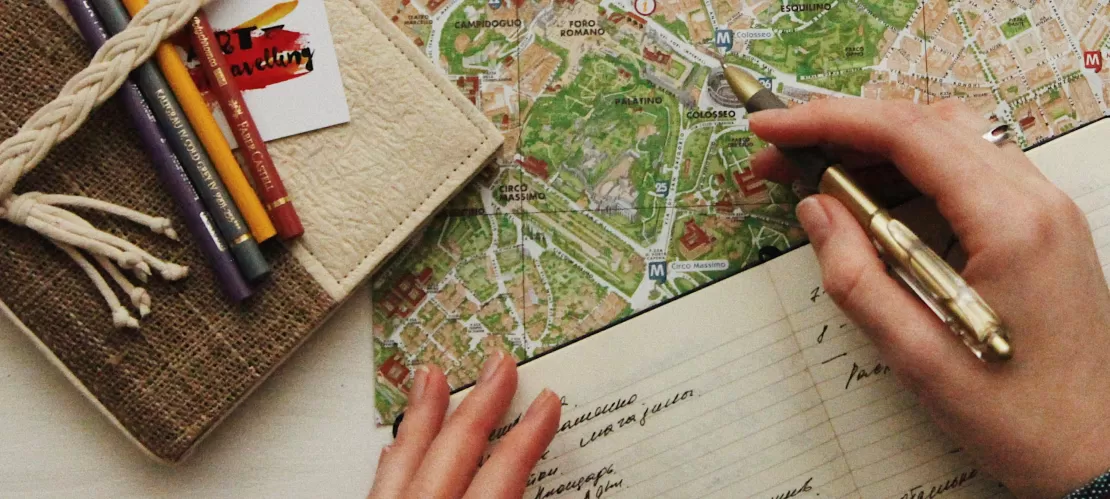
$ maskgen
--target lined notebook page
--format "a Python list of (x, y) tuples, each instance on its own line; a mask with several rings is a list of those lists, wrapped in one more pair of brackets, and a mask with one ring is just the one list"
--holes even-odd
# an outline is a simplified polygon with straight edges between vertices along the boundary
[(813, 253), (806, 248), (769, 263), (768, 267), (810, 371), (854, 481), (861, 497), (913, 497), (918, 491), (929, 497), (932, 490), (952, 488), (945, 496), (984, 497), (1003, 496), (1007, 493), (995, 482), (985, 478), (933, 424), (919, 408), (914, 398), (898, 386), (889, 367), (882, 363), (874, 346), (835, 306), (821, 288), (820, 271)]
[[(911, 396), (901, 390), (866, 338), (835, 307), (820, 287), (820, 273), (813, 251), (807, 246), (521, 366), (519, 393), (502, 428), (491, 434), (491, 449), (545, 386), (564, 396), (561, 430), (533, 473), (525, 498), (685, 497), (861, 497), (1009, 497), (1008, 492), (976, 469), (962, 452), (935, 429)], [(1110, 123), (1101, 123), (1031, 153), (1048, 177), (1075, 198), (1089, 218), (1104, 265), (1110, 262), (1110, 172), (1090, 149), (1073, 149), (1079, 137), (1110, 136)], [(459, 404), (466, 391), (453, 395), (452, 406)]]
[(536, 481), (524, 497), (599, 497), (666, 497), (700, 497), (775, 496), (793, 488), (825, 491), (822, 495), (838, 497), (856, 489), (781, 302), (775, 294), (769, 270), (763, 266), (724, 281), (533, 362), (522, 371), (519, 404), (512, 409), (517, 413), (525, 408), (528, 399), (546, 385), (565, 396), (561, 430), (536, 471)]
[(1070, 196), (1087, 216), (1104, 274), (1110, 277), (1110, 149), (1106, 148), (1110, 141), (1110, 119), (1105, 119), (1030, 151), (1029, 156), (1041, 169), (1049, 179)]
[(884, 369), (875, 369), (878, 357), (859, 332), (848, 323), (819, 288), (820, 276), (812, 250), (804, 248), (688, 296), (521, 367), (520, 394), (506, 422), (510, 424), (545, 385), (565, 396), (561, 428), (548, 453), (535, 470), (534, 482), (524, 497), (622, 497), (908, 497), (950, 485), (947, 497), (986, 497), (1002, 490), (965, 462), (954, 446), (939, 436)]
[[(1087, 216), (1104, 274), (1110, 277), (1110, 183), (1105, 179), (1097, 179), (1095, 183), (1080, 191), (1082, 194), (1073, 198)], [(1106, 169), (1110, 172), (1110, 166)]]
[(1105, 167), (1090, 170), (1081, 175), (1063, 168), (1046, 171), (1050, 178), (1058, 176), (1062, 177), (1066, 176), (1070, 180), (1080, 180), (1076, 182), (1069, 182), (1063, 187), (1087, 216), (1104, 275), (1110, 276), (1110, 157), (1107, 157)]

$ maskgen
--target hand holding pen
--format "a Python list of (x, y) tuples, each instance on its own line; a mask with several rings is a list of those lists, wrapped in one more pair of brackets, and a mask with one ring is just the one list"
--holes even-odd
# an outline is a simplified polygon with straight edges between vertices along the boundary
[[(778, 149), (800, 176), (800, 185), (804, 193), (820, 192), (829, 195), (842, 203), (861, 226), (892, 269), (945, 324), (980, 358), (990, 361), (1006, 360), (1012, 357), (1013, 351), (1006, 328), (991, 306), (945, 261), (919, 239), (915, 233), (900, 221), (894, 218), (881, 206), (835, 161), (830, 161), (817, 145), (789, 145)], [(784, 103), (749, 74), (734, 67), (725, 66), (723, 72), (725, 80), (750, 113), (787, 108)], [(1010, 138), (1007, 126), (992, 126), (983, 136), (994, 145), (1006, 145)]]
[[(843, 99), (810, 103), (788, 110), (763, 111), (749, 115), (752, 132), (781, 147), (826, 146), (846, 150), (853, 159), (842, 164), (850, 172), (857, 163), (890, 162), (925, 195), (935, 200), (942, 215), (951, 223), (969, 257), (962, 276), (1003, 318), (1020, 353), (1006, 363), (986, 364), (976, 359), (928, 308), (887, 273), (870, 238), (844, 204), (825, 194), (810, 196), (798, 206), (798, 215), (819, 257), (828, 295), (868, 334), (902, 383), (914, 392), (942, 428), (983, 466), (979, 469), (1004, 483), (1020, 497), (1060, 497), (1110, 468), (1110, 425), (1105, 424), (1110, 408), (1110, 365), (1104, 358), (1110, 347), (1110, 296), (1083, 212), (1030, 162), (1015, 144), (997, 146), (982, 138), (988, 123), (958, 102), (946, 101), (930, 106), (856, 99)], [(753, 157), (753, 169), (762, 176), (780, 182), (792, 182), (798, 175), (780, 148), (770, 148)]]

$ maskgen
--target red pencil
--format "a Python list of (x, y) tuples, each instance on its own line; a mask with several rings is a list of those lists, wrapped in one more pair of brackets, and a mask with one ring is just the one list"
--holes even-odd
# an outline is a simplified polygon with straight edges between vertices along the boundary
[(303, 234), (304, 229), (275, 167), (270, 155), (245, 102), (241, 91), (231, 75), (230, 67), (218, 43), (214, 32), (204, 12), (200, 10), (190, 23), (192, 44), (211, 87), (214, 91), (247, 163), (266, 210), (269, 214), (279, 236), (283, 239), (293, 239)]

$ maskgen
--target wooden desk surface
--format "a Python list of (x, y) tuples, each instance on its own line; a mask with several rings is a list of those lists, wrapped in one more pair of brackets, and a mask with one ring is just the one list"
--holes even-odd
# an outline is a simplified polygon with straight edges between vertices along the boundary
[[(369, 491), (380, 448), (391, 440), (390, 429), (374, 427), (371, 321), (368, 291), (361, 290), (280, 370), (202, 444), (197, 453), (183, 465), (171, 469), (151, 462), (119, 434), (11, 324), (0, 318), (0, 495), (7, 497), (302, 497), (361, 498)], [(1104, 146), (1110, 142), (1110, 120), (1104, 120), (1033, 150), (1029, 155), (1052, 177), (1053, 170), (1079, 166), (1104, 168), (1099, 176), (1110, 183), (1110, 156)], [(1061, 185), (1072, 193), (1078, 185)]]

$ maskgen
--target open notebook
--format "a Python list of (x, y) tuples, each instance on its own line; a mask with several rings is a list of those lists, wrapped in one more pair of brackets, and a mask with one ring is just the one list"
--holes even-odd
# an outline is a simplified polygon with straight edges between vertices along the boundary
[[(946, 439), (897, 383), (868, 340), (823, 293), (819, 268), (811, 248), (805, 247), (522, 365), (518, 395), (504, 424), (511, 425), (544, 386), (565, 397), (560, 432), (532, 475), (526, 498), (565, 497), (767, 497), (985, 497), (1008, 496), (1007, 491), (977, 469), (955, 444)], [(1032, 153), (1050, 178), (1073, 196), (1088, 215), (1105, 264), (1110, 248), (1110, 166), (1062, 142)], [(1110, 138), (1110, 122), (1079, 131), (1070, 141)], [(466, 391), (453, 395), (452, 408), (460, 402)]]

